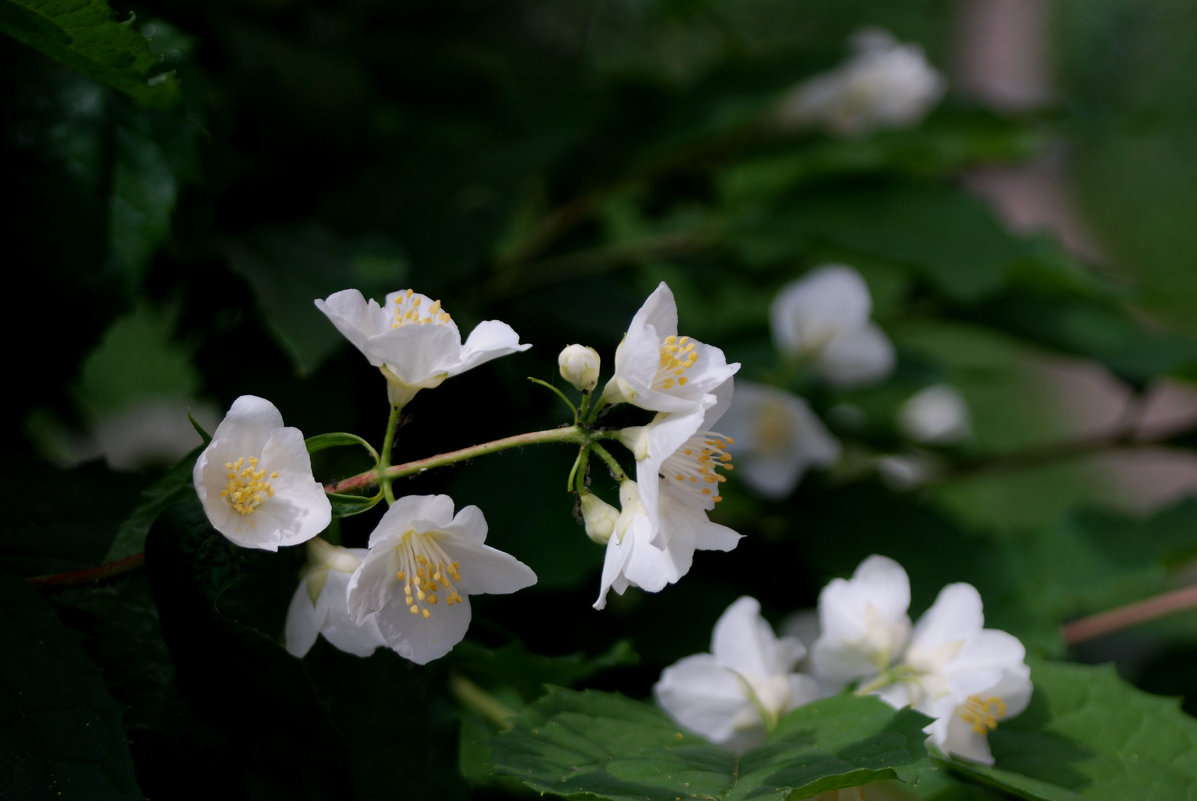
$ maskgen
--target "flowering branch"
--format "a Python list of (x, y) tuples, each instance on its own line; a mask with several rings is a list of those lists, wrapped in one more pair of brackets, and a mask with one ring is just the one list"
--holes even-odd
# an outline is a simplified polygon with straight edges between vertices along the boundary
[(448, 465), (509, 449), (529, 445), (553, 442), (565, 442), (581, 444), (596, 438), (598, 434), (584, 431), (577, 426), (567, 427), (524, 433), (402, 464), (389, 466), (384, 469), (373, 469), (325, 486), (325, 492), (343, 493), (422, 472), (429, 469)]
[(1180, 611), (1197, 608), (1197, 585), (1192, 585), (1071, 622), (1062, 627), (1063, 638), (1069, 646)]

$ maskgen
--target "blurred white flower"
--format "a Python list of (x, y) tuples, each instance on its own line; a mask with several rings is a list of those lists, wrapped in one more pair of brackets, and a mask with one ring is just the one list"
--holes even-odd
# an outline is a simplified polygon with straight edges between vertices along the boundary
[(315, 303), (341, 333), (354, 344), (387, 379), (389, 400), (394, 405), (406, 405), (419, 390), (439, 386), (446, 378), (460, 374), (486, 361), (529, 348), (530, 344), (520, 344), (516, 333), (508, 324), (493, 320), (478, 323), (463, 345), (457, 325), (439, 303), (410, 289), (389, 293), (382, 307), (372, 299), (367, 301), (357, 289), (345, 289)]
[(811, 660), (815, 675), (831, 688), (839, 688), (859, 679), (873, 678), (887, 670), (903, 653), (911, 632), (911, 622), (907, 613), (910, 601), (909, 579), (905, 571), (896, 561), (883, 556), (871, 555), (858, 566), (851, 579), (833, 579), (820, 593), (818, 607), (821, 634), (813, 644)]
[(759, 742), (785, 713), (820, 696), (820, 687), (811, 677), (795, 672), (795, 666), (804, 657), (806, 649), (798, 638), (776, 637), (769, 625), (760, 615), (760, 605), (755, 599), (745, 596), (734, 602), (721, 616), (714, 627), (710, 652), (687, 657), (664, 670), (653, 691), (657, 702), (680, 725), (713, 741), (739, 750)]
[(507, 554), (484, 544), (488, 525), (477, 506), (465, 506), (455, 516), (452, 498), (444, 495), (401, 497), (388, 509), (369, 538), (369, 550), (348, 582), (348, 611), (358, 626), (373, 617), (386, 644), (405, 658), (422, 665), (446, 654), (464, 637), (471, 615), (468, 594), (506, 594), (535, 584), (536, 574), (526, 565)]
[(1028, 705), (1032, 692), (1029, 670), (1025, 664), (1005, 665), (997, 683), (973, 694), (959, 702), (953, 698), (935, 711), (937, 719), (924, 730), (930, 734), (929, 740), (946, 754), (988, 765), (995, 764), (988, 742), (988, 734), (997, 728), (1000, 721), (1021, 713)]
[(601, 359), (598, 353), (593, 348), (577, 344), (567, 346), (561, 352), (558, 358), (559, 370), (562, 377), (576, 388), (584, 392), (590, 392), (596, 387), (600, 370)]
[(920, 443), (945, 445), (959, 442), (968, 438), (971, 433), (969, 409), (958, 391), (948, 385), (940, 384), (927, 387), (911, 396), (899, 410), (897, 421), (899, 429), (907, 438)]
[(782, 287), (771, 305), (770, 318), (774, 342), (781, 351), (790, 357), (810, 361), (815, 371), (831, 384), (843, 387), (864, 385), (884, 379), (892, 372), (896, 361), (893, 346), (880, 328), (870, 321), (872, 302), (866, 283), (857, 271), (847, 266), (834, 264), (820, 267), (801, 278)]
[(284, 632), (285, 648), (294, 656), (303, 658), (321, 634), (338, 649), (361, 657), (369, 656), (377, 647), (386, 645), (373, 618), (368, 618), (359, 626), (351, 619), (347, 604), (347, 590), (350, 577), (366, 554), (366, 549), (350, 549), (332, 545), (318, 537), (307, 542), (308, 561), (288, 610)]
[(627, 402), (651, 411), (690, 413), (699, 411), (715, 403), (714, 392), (740, 368), (738, 363), (728, 364), (722, 350), (677, 334), (678, 320), (676, 303), (669, 287), (663, 281), (635, 314), (616, 352), (614, 374), (603, 390), (602, 399), (609, 403)]
[(189, 402), (179, 399), (151, 398), (136, 403), (118, 413), (104, 417), (93, 427), (92, 432), (96, 445), (110, 467), (117, 470), (135, 470), (147, 467), (172, 465), (202, 442), (188, 418), (189, 413), (209, 431), (219, 422), (219, 411), (208, 402)]
[(942, 751), (992, 765), (986, 737), (1001, 719), (1020, 713), (1029, 700), (1031, 688), (1024, 647), (1018, 639), (1003, 631), (983, 628), (982, 602), (978, 591), (968, 583), (954, 583), (943, 588), (932, 607), (917, 621), (901, 662), (893, 669), (894, 681), (876, 691), (879, 696), (895, 708), (908, 706), (938, 719), (927, 730)]
[(877, 458), (876, 467), (883, 482), (891, 489), (901, 492), (909, 491), (918, 488), (928, 479), (934, 467), (933, 461), (925, 453), (911, 452), (904, 454), (893, 454)]
[(819, 125), (840, 136), (857, 136), (879, 128), (898, 128), (914, 126), (940, 100), (946, 89), (946, 79), (927, 61), (921, 46), (901, 43), (884, 31), (871, 29), (856, 33), (851, 40), (853, 55), (845, 62), (831, 71), (815, 76), (792, 89), (781, 101), (774, 120), (780, 125), (790, 128)]
[(839, 443), (827, 430), (803, 400), (793, 394), (774, 387), (741, 380), (736, 383), (734, 397), (727, 413), (720, 422), (720, 429), (729, 437), (730, 451), (736, 459), (737, 475), (750, 487), (761, 495), (776, 499), (788, 495), (798, 483), (808, 467), (828, 467), (838, 461), (841, 451)]
[(313, 477), (310, 458), (301, 432), (295, 427), (284, 427), (281, 414), (271, 402), (255, 396), (246, 395), (237, 398), (193, 469), (193, 482), (208, 519), (216, 530), (239, 546), (275, 551), (281, 546), (293, 545), (309, 540), (327, 527), (331, 519), (331, 505), (323, 488)]

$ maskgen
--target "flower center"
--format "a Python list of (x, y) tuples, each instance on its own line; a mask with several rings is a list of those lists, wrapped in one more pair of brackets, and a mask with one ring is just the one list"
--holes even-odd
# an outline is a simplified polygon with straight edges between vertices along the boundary
[(1008, 705), (999, 697), (994, 696), (984, 699), (976, 695), (969, 697), (959, 709), (959, 715), (961, 719), (972, 726), (974, 732), (980, 735), (984, 735), (996, 729), (998, 721), (1006, 715)]
[(394, 322), (391, 327), (395, 328), (412, 324), (429, 324), (444, 325), (451, 321), (450, 315), (441, 309), (441, 300), (435, 300), (427, 307), (421, 310), (421, 304), (426, 298), (422, 295), (416, 294), (411, 288), (400, 292), (393, 300), (396, 305)]
[(717, 494), (719, 484), (726, 481), (726, 477), (716, 472), (719, 468), (733, 470), (732, 459), (726, 448), (735, 442), (732, 438), (712, 432), (700, 432), (692, 437), (680, 448), (662, 462), (661, 475), (672, 480), (672, 484), (690, 494), (694, 494), (718, 503), (723, 498)]
[(694, 341), (685, 336), (679, 337), (674, 334), (665, 338), (660, 347), (660, 362), (656, 377), (657, 388), (664, 389), (670, 389), (675, 385), (684, 386), (688, 380), (684, 373), (694, 365), (698, 358)]
[(399, 581), (404, 583), (403, 589), (406, 603), (411, 613), (427, 619), (431, 617), (430, 607), (439, 604), (439, 594), (444, 591), (447, 605), (451, 606), (464, 601), (451, 582), (460, 580), (460, 562), (452, 561), (432, 536), (412, 531), (407, 532), (396, 549), (399, 565), (396, 576)]
[(782, 403), (776, 400), (770, 400), (761, 404), (758, 410), (758, 415), (752, 430), (754, 441), (751, 446), (762, 455), (775, 455), (788, 451), (793, 448), (794, 430), (791, 417)]
[[(228, 472), (226, 487), (219, 495), (228, 499), (234, 510), (243, 515), (250, 515), (266, 498), (273, 497), (274, 491), (267, 478), (267, 470), (258, 468), (258, 458), (249, 457), (247, 466), (245, 457), (241, 457), (235, 462), (227, 462), (225, 466)], [(269, 474), (270, 479), (278, 478), (279, 473), (275, 471)]]

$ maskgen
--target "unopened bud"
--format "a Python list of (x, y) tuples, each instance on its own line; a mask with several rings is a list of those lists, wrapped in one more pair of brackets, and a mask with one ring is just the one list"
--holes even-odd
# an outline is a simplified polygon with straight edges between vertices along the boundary
[(562, 377), (578, 389), (584, 392), (589, 392), (596, 387), (600, 369), (600, 356), (593, 348), (577, 344), (572, 344), (563, 349), (559, 355), (559, 367)]
[(580, 502), (583, 519), (587, 536), (596, 543), (605, 545), (613, 534), (620, 514), (618, 510), (595, 495), (588, 492), (581, 494)]

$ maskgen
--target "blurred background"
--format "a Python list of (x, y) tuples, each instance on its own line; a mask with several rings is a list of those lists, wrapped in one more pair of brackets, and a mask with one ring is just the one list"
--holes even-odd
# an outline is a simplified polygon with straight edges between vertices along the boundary
[[(5, 185), (15, 202), (4, 221), (10, 296), (10, 458), (3, 461), (12, 519), (0, 543), (0, 568), (18, 577), (96, 566), (146, 533), (127, 521), (148, 487), (201, 442), (186, 414), (210, 432), (237, 395), (263, 395), (307, 435), (346, 430), (378, 443), (388, 415), (383, 381), (311, 303), (348, 286), (376, 298), (406, 286), (442, 301), (465, 333), (484, 318), (507, 321), (533, 347), (421, 393), (404, 413), (397, 462), (570, 421), (564, 405), (525, 377), (557, 383), (556, 353), (573, 341), (596, 347), (608, 370), (628, 319), (660, 280), (675, 291), (683, 332), (723, 348), (745, 378), (800, 394), (842, 445), (842, 457), (773, 500), (732, 479), (714, 518), (746, 535), (733, 554), (699, 553), (690, 576), (656, 596), (632, 592), (593, 612), (602, 549), (586, 540), (564, 487), (573, 452), (546, 447), (495, 456), (401, 482), (397, 492), (445, 492), (486, 512), (491, 542), (534, 567), (541, 580), (531, 592), (477, 600), (470, 642), (425, 670), (387, 653), (360, 661), (321, 643), (300, 663), (276, 646), (302, 554), (235, 554), (173, 524), (149, 532), (147, 569), (116, 583), (42, 593), (114, 703), (142, 793), (169, 795), (181, 772), (221, 798), (372, 797), (396, 786), (454, 796), (515, 793), (487, 778), (480, 726), (441, 692), (450, 675), (465, 675), (517, 708), (550, 681), (646, 694), (663, 666), (708, 646), (712, 621), (739, 594), (755, 594), (773, 621), (814, 604), (820, 586), (876, 551), (899, 559), (911, 574), (916, 614), (947, 581), (973, 581), (986, 599), (987, 623), (1016, 633), (1036, 655), (1108, 661), (1145, 690), (1192, 697), (1197, 625), (1188, 613), (1070, 649), (1060, 624), (1190, 582), (1197, 535), (1196, 446), (1197, 288), (1197, 82), (1197, 6), (1178, 0), (973, 0), (900, 3), (673, 0), (213, 2), (82, 4), (82, 10), (18, 1), (1, 25)], [(769, 307), (779, 288), (825, 263), (851, 264), (868, 282), (875, 320), (897, 349), (894, 374), (867, 386), (833, 387), (782, 357), (770, 335)], [(918, 48), (946, 81), (946, 94), (904, 123), (845, 131), (817, 121), (786, 123), (780, 111), (795, 88), (851, 59), (854, 33), (876, 28)], [(898, 423), (902, 406), (921, 389), (948, 384), (967, 405), (967, 433), (948, 442), (924, 442)], [(369, 468), (361, 454), (336, 451), (316, 459), (317, 478), (327, 481)], [(371, 513), (335, 523), (345, 544), (363, 545), (378, 517)], [(614, 502), (614, 485), (595, 467), (594, 488)], [(95, 13), (95, 41), (79, 35), (84, 13)], [(396, 729), (414, 720), (420, 738)]]

